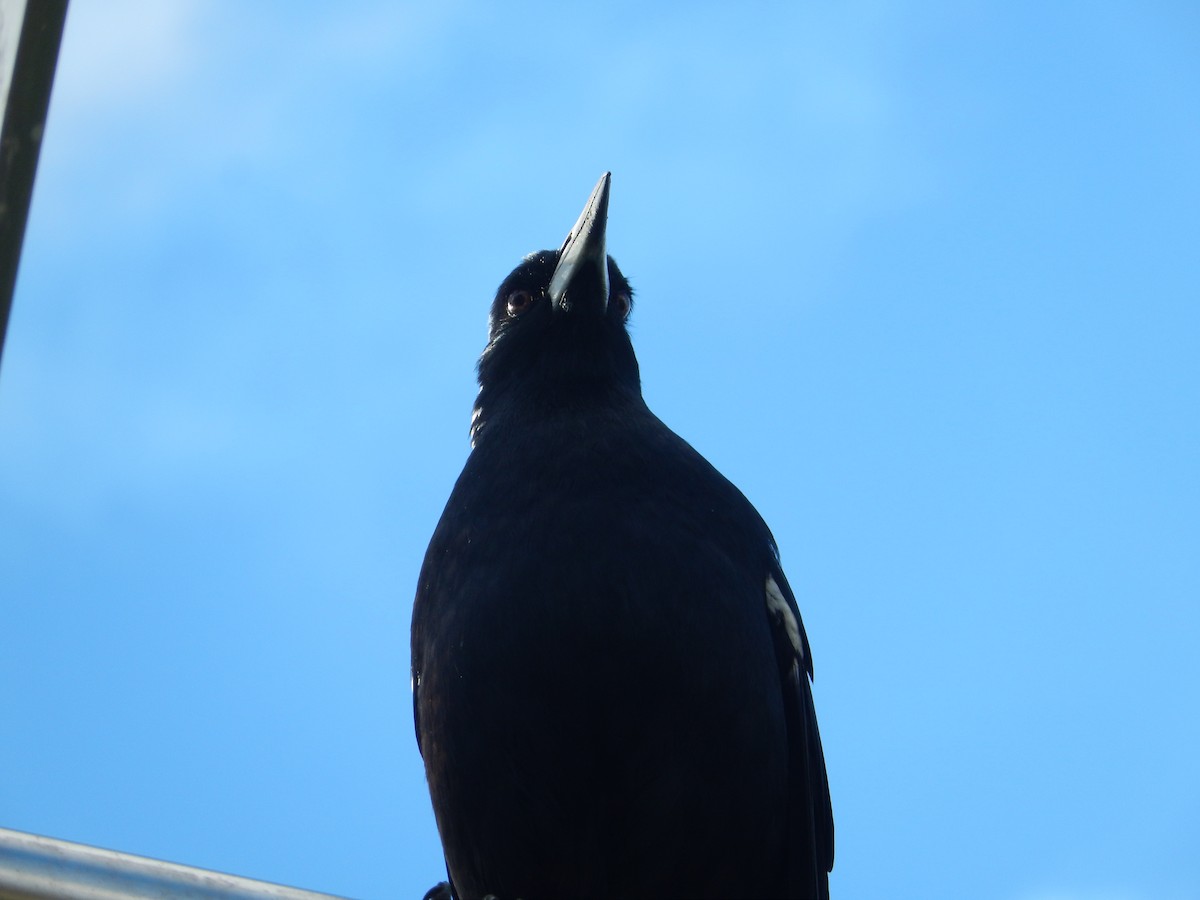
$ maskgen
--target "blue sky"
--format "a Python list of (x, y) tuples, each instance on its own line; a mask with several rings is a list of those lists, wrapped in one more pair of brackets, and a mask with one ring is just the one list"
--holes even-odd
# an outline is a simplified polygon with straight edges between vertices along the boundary
[(809, 630), (838, 830), (837, 897), (1007, 900), (1173, 900), (1200, 896), (1200, 303), (1200, 14), (1188, 3), (608, 4), (603, 10), (544, 4), (264, 3), (72, 0), (0, 384), (0, 825), (362, 898), (419, 896), (443, 871), (410, 721), (407, 628), (420, 557), (466, 453), (474, 371), (493, 288), (526, 251), (557, 246), (602, 170), (614, 171), (609, 247), (638, 290), (633, 332), (649, 405), (741, 487), (772, 525)]

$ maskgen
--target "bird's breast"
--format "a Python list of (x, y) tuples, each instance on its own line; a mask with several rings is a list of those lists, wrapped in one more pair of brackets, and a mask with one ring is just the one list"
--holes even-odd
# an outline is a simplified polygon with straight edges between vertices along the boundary
[(721, 482), (705, 482), (673, 457), (650, 467), (629, 447), (599, 447), (585, 458), (570, 451), (496, 468), (484, 455), (468, 463), (431, 544), (418, 603), (415, 652), (423, 671), (419, 714), (427, 768), (442, 831), (460, 836), (465, 847), (482, 841), (515, 872), (545, 872), (546, 859), (562, 857), (565, 879), (602, 859), (610, 877), (644, 868), (643, 848), (660, 848), (663, 860), (724, 855), (738, 871), (754, 871), (779, 852), (786, 781), (786, 731), (779, 678), (763, 598), (766, 545), (751, 527), (741, 527)]

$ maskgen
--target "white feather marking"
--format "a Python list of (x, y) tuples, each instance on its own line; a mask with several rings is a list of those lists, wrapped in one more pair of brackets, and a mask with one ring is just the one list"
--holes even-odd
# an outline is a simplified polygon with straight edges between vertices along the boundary
[(474, 450), (476, 437), (483, 424), (479, 421), (483, 411), (481, 407), (475, 406), (471, 415), (471, 421), (469, 430), (470, 444)]
[(786, 599), (772, 575), (768, 575), (766, 582), (766, 602), (769, 613), (773, 616), (778, 615), (782, 621), (789, 640), (801, 664), (805, 662), (799, 624)]

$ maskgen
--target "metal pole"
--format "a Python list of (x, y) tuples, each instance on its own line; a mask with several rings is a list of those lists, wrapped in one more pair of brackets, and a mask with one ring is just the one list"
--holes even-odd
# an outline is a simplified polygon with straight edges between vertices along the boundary
[[(13, 66), (6, 96), (0, 96), (3, 107), (3, 124), (0, 133), (0, 355), (1, 359), (40, 148), (44, 132), (51, 90), (67, 8), (67, 0), (29, 0), (25, 3), (5, 2), (0, 8), (0, 29), (6, 30), (19, 26), (20, 31), (14, 60), (0, 58), (0, 64)], [(5, 40), (0, 47), (10, 46)]]
[(0, 900), (341, 900), (332, 895), (308, 891), (61, 840), (0, 828)]

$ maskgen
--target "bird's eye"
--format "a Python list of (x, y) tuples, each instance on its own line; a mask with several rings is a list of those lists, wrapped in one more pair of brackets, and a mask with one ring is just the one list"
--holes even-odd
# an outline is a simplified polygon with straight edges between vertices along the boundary
[(622, 291), (614, 295), (612, 301), (622, 318), (628, 317), (631, 309), (631, 297), (628, 292)]
[(533, 294), (526, 290), (516, 290), (508, 295), (506, 303), (506, 309), (509, 316), (518, 316), (527, 310), (533, 303), (534, 299)]

